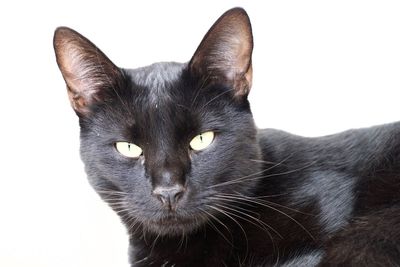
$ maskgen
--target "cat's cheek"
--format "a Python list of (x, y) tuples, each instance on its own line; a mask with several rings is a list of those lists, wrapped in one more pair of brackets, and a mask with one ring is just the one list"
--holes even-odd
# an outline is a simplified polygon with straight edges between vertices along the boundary
[(121, 156), (113, 153), (109, 155), (102, 158), (97, 164), (96, 170), (93, 172), (97, 175), (103, 177), (114, 184), (123, 191), (128, 193), (133, 191), (144, 183), (148, 183), (145, 177), (144, 167), (140, 158), (138, 159), (125, 158)]

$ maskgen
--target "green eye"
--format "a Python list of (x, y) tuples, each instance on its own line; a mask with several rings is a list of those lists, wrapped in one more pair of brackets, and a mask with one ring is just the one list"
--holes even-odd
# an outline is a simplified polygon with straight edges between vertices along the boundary
[(133, 158), (138, 158), (142, 153), (142, 149), (138, 146), (132, 143), (126, 142), (116, 142), (115, 145), (116, 148), (119, 153), (126, 157)]
[(207, 131), (196, 136), (191, 140), (190, 145), (190, 146), (193, 150), (198, 151), (202, 150), (208, 147), (212, 142), (214, 138), (214, 132), (212, 131)]

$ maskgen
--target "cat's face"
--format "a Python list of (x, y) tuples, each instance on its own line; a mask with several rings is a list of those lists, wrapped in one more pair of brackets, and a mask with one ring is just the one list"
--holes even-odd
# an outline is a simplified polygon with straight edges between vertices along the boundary
[(255, 128), (247, 100), (247, 95), (251, 85), (251, 61), (252, 41), (250, 24), (247, 16), (242, 9), (234, 9), (223, 15), (210, 30), (188, 64), (170, 63), (160, 63), (134, 70), (119, 69), (86, 38), (68, 28), (59, 28), (56, 32), (54, 41), (58, 63), (65, 79), (72, 106), (80, 118), (81, 132), (81, 153), (89, 180), (95, 189), (119, 214), (128, 227), (135, 229), (138, 225), (159, 234), (175, 235), (191, 231), (217, 216), (222, 194), (244, 194), (254, 186), (255, 181), (241, 179), (257, 171), (255, 161), (260, 158)]

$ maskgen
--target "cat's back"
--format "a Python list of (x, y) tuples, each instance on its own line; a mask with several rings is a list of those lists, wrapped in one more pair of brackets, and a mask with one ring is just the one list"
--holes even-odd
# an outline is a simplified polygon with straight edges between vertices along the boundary
[(304, 137), (273, 129), (259, 129), (258, 132), (259, 143), (265, 159), (273, 159), (277, 161), (283, 160), (287, 157), (286, 163), (307, 162), (314, 162), (317, 167), (323, 166), (330, 169), (350, 170), (361, 175), (366, 172), (368, 172), (380, 165), (385, 164), (386, 168), (390, 166), (394, 168), (397, 159), (400, 159), (400, 122), (396, 122), (388, 124), (366, 128), (348, 130), (340, 133), (319, 137)]
[[(364, 266), (367, 262), (388, 262), (396, 258), (362, 257), (344, 257), (342, 252), (357, 247), (357, 251), (368, 251), (372, 248), (378, 251), (383, 246), (390, 250), (397, 251), (400, 221), (398, 216), (392, 216), (400, 211), (400, 167), (398, 163), (400, 159), (400, 122), (367, 128), (351, 130), (327, 136), (313, 138), (297, 136), (286, 132), (272, 129), (263, 129), (258, 131), (259, 143), (262, 151), (265, 174), (261, 183), (263, 191), (259, 194), (277, 196), (267, 200), (275, 203), (304, 227), (296, 232), (301, 233), (305, 228), (309, 231), (318, 246), (325, 247), (327, 252), (320, 266), (333, 266), (331, 264)], [(277, 230), (284, 218), (276, 220)], [(267, 216), (269, 222), (276, 214)], [(290, 227), (297, 227), (295, 223)]]
[(345, 225), (348, 218), (369, 214), (372, 210), (400, 204), (399, 194), (400, 190), (400, 167), (398, 163), (400, 159), (400, 122), (367, 128), (350, 130), (340, 133), (327, 136), (312, 138), (297, 136), (282, 131), (271, 129), (259, 130), (259, 141), (263, 155), (264, 167), (266, 171), (265, 188), (278, 188), (271, 193), (279, 193), (286, 192), (285, 204), (298, 207), (306, 203), (318, 203), (319, 221), (328, 232), (333, 232)]

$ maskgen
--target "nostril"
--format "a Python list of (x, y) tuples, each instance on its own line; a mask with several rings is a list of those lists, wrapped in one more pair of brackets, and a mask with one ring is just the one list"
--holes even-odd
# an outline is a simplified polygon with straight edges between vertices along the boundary
[(184, 193), (184, 191), (180, 191), (176, 193), (175, 197), (174, 197), (176, 202), (180, 200), (182, 197)]
[(167, 186), (169, 187), (161, 186), (157, 186), (153, 191), (153, 195), (158, 199), (165, 205), (170, 205), (168, 206), (174, 205), (183, 197), (185, 189), (183, 186), (179, 185), (176, 185), (172, 186)]
[(168, 197), (163, 195), (157, 194), (155, 194), (155, 195), (160, 202), (164, 204), (167, 204), (168, 202)]

